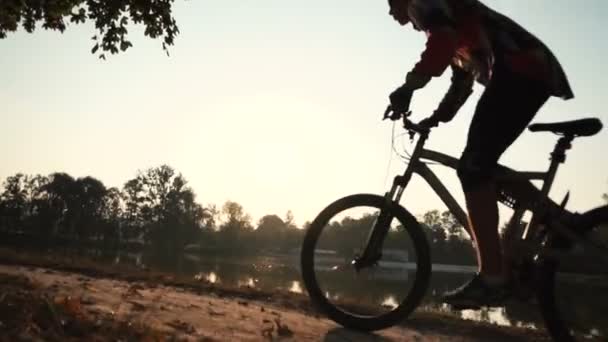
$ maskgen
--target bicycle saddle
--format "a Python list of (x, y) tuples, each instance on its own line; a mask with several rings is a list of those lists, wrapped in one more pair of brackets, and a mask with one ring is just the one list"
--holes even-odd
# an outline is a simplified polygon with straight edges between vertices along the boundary
[(547, 131), (568, 136), (591, 136), (597, 134), (602, 128), (602, 122), (597, 118), (586, 118), (584, 119), (552, 123), (536, 123), (528, 126), (528, 129), (533, 132)]

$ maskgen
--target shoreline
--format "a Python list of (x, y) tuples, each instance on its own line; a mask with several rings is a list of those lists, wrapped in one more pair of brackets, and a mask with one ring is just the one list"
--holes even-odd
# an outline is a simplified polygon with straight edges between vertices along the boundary
[[(199, 280), (121, 265), (114, 267), (98, 264), (82, 258), (75, 260), (53, 256), (36, 256), (0, 249), (0, 267), (4, 273), (8, 270), (16, 274), (22, 274), (36, 282), (53, 276), (78, 288), (78, 278), (88, 279), (85, 283), (96, 284), (114, 283), (118, 287), (128, 288), (135, 286), (139, 288), (141, 293), (144, 289), (154, 289), (163, 288), (166, 293), (172, 295), (177, 293), (189, 296), (191, 301), (213, 298), (223, 300), (222, 305), (231, 306), (246, 306), (238, 303), (251, 303), (261, 307), (272, 306), (274, 311), (289, 316), (298, 315), (297, 321), (322, 321), (321, 327), (315, 328), (315, 337), (328, 332), (331, 328), (340, 329), (337, 325), (326, 319), (311, 305), (307, 296), (285, 291), (264, 291), (246, 286), (232, 287), (209, 283), (204, 280)], [(460, 319), (453, 314), (422, 309), (417, 310), (399, 326), (379, 333), (390, 333), (395, 329), (403, 333), (402, 330), (416, 333), (433, 341), (433, 337), (442, 336), (441, 340), (468, 341), (482, 341), (490, 339), (497, 341), (549, 340), (542, 330), (519, 327), (507, 327), (481, 322)], [(59, 289), (66, 289), (64, 285), (59, 285)], [(154, 325), (149, 328), (155, 330)]]

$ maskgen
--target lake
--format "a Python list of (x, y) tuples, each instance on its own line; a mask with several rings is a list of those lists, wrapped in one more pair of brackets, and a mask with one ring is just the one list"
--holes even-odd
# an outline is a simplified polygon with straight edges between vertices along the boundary
[[(183, 259), (174, 265), (155, 263), (141, 254), (131, 253), (122, 253), (114, 258), (114, 262), (125, 262), (142, 266), (145, 264), (155, 269), (204, 280), (217, 284), (233, 286), (247, 286), (269, 291), (282, 290), (297, 293), (305, 293), (299, 269), (299, 260), (294, 256), (261, 256), (240, 258), (224, 256), (220, 257), (208, 256), (203, 257), (185, 254)], [(448, 265), (434, 265), (434, 270), (429, 288), (423, 304), (424, 308), (449, 312), (448, 307), (437, 302), (438, 296), (444, 292), (458, 287), (470, 279), (477, 268), (470, 266)], [(478, 310), (467, 310), (452, 312), (462, 318), (488, 322), (508, 326), (520, 326), (535, 327), (540, 318), (536, 312), (522, 306), (508, 309), (501, 308)], [(349, 296), (359, 300), (366, 296), (373, 296), (371, 289), (362, 287), (347, 281), (337, 280), (328, 286), (348, 292)], [(382, 296), (372, 299), (390, 305), (399, 291), (396, 287), (394, 296), (384, 290)], [(394, 287), (400, 284), (397, 280)], [(414, 276), (410, 269), (410, 277)], [(393, 283), (389, 280), (389, 286)]]

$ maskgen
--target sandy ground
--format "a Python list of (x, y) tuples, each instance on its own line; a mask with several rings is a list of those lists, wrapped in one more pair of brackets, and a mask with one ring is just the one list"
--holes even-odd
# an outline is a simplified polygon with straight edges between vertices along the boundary
[[(395, 327), (372, 334), (364, 334), (342, 328), (317, 314), (271, 302), (234, 297), (211, 293), (196, 293), (188, 289), (144, 282), (130, 282), (115, 279), (91, 277), (76, 273), (70, 273), (51, 269), (10, 265), (0, 265), (0, 274), (4, 277), (17, 277), (33, 284), (32, 289), (63, 310), (59, 325), (66, 325), (65, 316), (88, 322), (76, 335), (78, 341), (91, 334), (97, 340), (137, 340), (154, 341), (175, 340), (198, 341), (418, 341), (534, 341), (547, 339), (541, 332), (482, 325), (461, 321), (455, 323), (414, 321), (406, 326)], [(135, 329), (139, 332), (126, 339), (119, 338), (120, 333), (115, 331), (104, 336), (99, 327), (110, 321), (121, 325), (122, 329)], [(7, 301), (7, 290), (0, 291), (0, 307), (10, 305)], [(4, 329), (8, 329), (6, 322), (2, 323), (0, 314), (0, 338)], [(22, 340), (31, 340), (26, 335)], [(60, 335), (56, 339), (63, 340)], [(37, 336), (44, 336), (43, 332)]]

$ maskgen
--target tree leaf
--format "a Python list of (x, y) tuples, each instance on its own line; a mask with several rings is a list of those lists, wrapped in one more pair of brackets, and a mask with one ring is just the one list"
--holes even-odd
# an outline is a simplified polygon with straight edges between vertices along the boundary
[(66, 23), (85, 23), (87, 19), (93, 21), (95, 29), (99, 31), (99, 35), (91, 36), (92, 40), (104, 42), (97, 48), (114, 53), (124, 51), (133, 45), (121, 42), (126, 41), (127, 27), (131, 23), (144, 25), (144, 35), (153, 39), (160, 38), (168, 45), (172, 45), (175, 36), (179, 31), (175, 20), (172, 16), (172, 7), (175, 0), (132, 0), (110, 1), (80, 0), (51, 1), (33, 0), (0, 0), (3, 7), (11, 13), (7, 15), (0, 15), (0, 39), (6, 37), (7, 33), (16, 31), (19, 26), (23, 27), (25, 31), (32, 33), (35, 29), (37, 24), (41, 24), (42, 28), (63, 32), (66, 28)]

